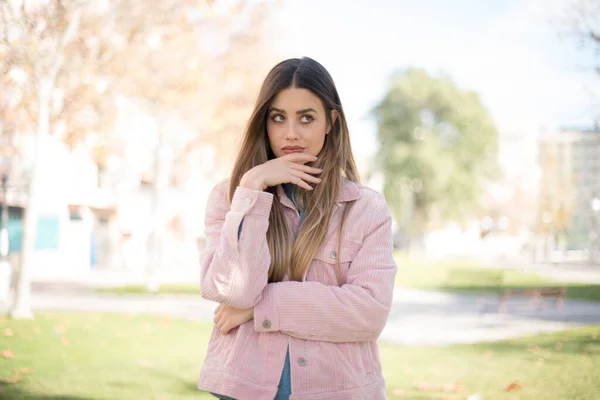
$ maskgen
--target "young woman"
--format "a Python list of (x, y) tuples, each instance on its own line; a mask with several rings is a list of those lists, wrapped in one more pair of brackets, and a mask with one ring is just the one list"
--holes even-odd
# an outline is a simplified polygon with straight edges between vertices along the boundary
[(334, 82), (324, 67), (310, 58), (284, 60), (272, 69), (263, 84), (230, 179), (216, 186), (209, 197), (205, 225), (207, 246), (201, 262), (201, 296), (220, 304), (215, 311), (215, 325), (197, 386), (222, 399), (251, 400), (295, 399), (326, 400), (377, 400), (386, 398), (377, 343), (390, 311), (396, 267), (392, 254), (391, 215), (382, 195), (358, 183), (358, 175), (352, 154), (346, 120)]

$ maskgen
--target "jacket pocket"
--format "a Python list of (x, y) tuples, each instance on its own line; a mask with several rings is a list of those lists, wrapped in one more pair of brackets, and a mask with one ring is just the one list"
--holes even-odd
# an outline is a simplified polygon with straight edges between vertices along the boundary
[(336, 264), (339, 257), (340, 265), (341, 284), (345, 283), (349, 269), (353, 260), (360, 249), (360, 244), (346, 240), (342, 241), (340, 254), (338, 254), (337, 238), (333, 238), (326, 242), (316, 253), (307, 274), (307, 280), (314, 281), (318, 281), (325, 284), (332, 285), (338, 285), (337, 270)]

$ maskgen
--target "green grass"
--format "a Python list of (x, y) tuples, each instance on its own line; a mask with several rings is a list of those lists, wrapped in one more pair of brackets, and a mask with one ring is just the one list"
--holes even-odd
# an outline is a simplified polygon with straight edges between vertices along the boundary
[(35, 321), (19, 321), (4, 319), (1, 326), (13, 330), (13, 337), (0, 336), (1, 348), (13, 351), (14, 359), (0, 359), (0, 378), (14, 377), (17, 369), (28, 368), (33, 371), (16, 384), (0, 385), (0, 398), (15, 399), (57, 400), (126, 399), (208, 399), (213, 397), (196, 390), (196, 382), (210, 332), (209, 325), (161, 317), (131, 316), (85, 313), (59, 313), (53, 314), (37, 314)]
[[(469, 394), (480, 393), (483, 399), (545, 399), (600, 399), (600, 386), (598, 382), (600, 371), (600, 325), (590, 327), (553, 334), (536, 336), (484, 344), (452, 346), (443, 348), (425, 347), (411, 348), (386, 345), (381, 346), (382, 361), (391, 399), (465, 399)], [(418, 390), (421, 384), (437, 386), (448, 386), (456, 388), (458, 393), (444, 393), (440, 390), (428, 391)], [(522, 389), (509, 392), (505, 390), (512, 383), (518, 384)]]
[[(0, 358), (0, 379), (17, 376), (16, 371), (26, 368), (32, 371), (15, 384), (0, 384), (0, 398), (30, 400), (109, 400), (214, 399), (209, 395), (196, 390), (196, 380), (203, 360), (211, 324), (156, 317), (81, 313), (38, 314), (34, 321), (0, 320), (0, 332), (12, 331), (12, 336), (0, 336), (0, 350), (11, 350), (15, 358)], [(483, 399), (600, 399), (600, 325), (560, 333), (486, 344), (443, 347), (406, 347), (383, 344), (380, 350), (390, 399), (437, 399), (464, 400), (470, 393), (481, 393)], [(433, 387), (448, 385), (457, 389), (458, 393), (444, 392)], [(505, 387), (514, 381), (523, 387), (519, 390), (506, 392)]]
[(434, 289), (450, 291), (492, 293), (500, 293), (505, 289), (516, 289), (546, 287), (567, 287), (567, 298), (600, 301), (600, 285), (559, 282), (533, 274), (526, 273), (511, 269), (499, 269), (482, 267), (473, 261), (457, 260), (431, 261), (416, 260), (397, 253), (395, 257), (398, 265), (398, 273), (396, 277), (396, 286), (406, 288)]

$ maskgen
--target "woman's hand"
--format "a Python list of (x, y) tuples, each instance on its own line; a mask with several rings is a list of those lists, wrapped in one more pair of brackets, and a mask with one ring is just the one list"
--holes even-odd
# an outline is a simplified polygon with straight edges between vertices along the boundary
[(317, 157), (303, 153), (292, 153), (284, 156), (273, 159), (263, 164), (257, 166), (245, 173), (240, 182), (240, 186), (256, 190), (264, 190), (268, 187), (286, 183), (291, 183), (307, 190), (312, 190), (312, 188), (307, 182), (317, 184), (321, 182), (321, 179), (311, 175), (321, 173), (322, 169), (306, 166), (305, 163), (317, 160)]
[(242, 309), (237, 309), (226, 305), (220, 304), (215, 311), (214, 323), (221, 332), (222, 334), (226, 334), (233, 329), (253, 319), (254, 308)]

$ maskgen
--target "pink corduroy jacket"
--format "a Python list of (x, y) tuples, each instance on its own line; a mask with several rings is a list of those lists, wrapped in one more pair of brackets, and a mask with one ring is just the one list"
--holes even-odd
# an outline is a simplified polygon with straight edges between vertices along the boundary
[[(288, 347), (290, 352), (292, 400), (380, 400), (386, 397), (377, 342), (389, 314), (397, 268), (392, 253), (391, 216), (384, 197), (368, 187), (346, 181), (339, 193), (327, 236), (322, 246), (315, 256), (302, 282), (285, 280), (277, 283), (268, 283), (268, 271), (271, 259), (266, 238), (273, 194), (237, 187), (230, 205), (228, 199), (228, 182), (224, 181), (213, 189), (208, 200), (205, 227), (207, 245), (201, 260), (201, 293), (204, 298), (237, 308), (254, 308), (254, 319), (224, 335), (214, 327), (198, 382), (199, 389), (242, 400), (273, 400), (277, 391)], [(299, 213), (279, 185), (277, 194), (295, 235), (299, 224)], [(352, 203), (344, 224), (341, 253), (337, 255), (337, 237), (342, 208)], [(338, 285), (336, 263), (338, 257), (341, 265), (343, 286)], [(238, 231), (243, 219), (239, 240)]]

